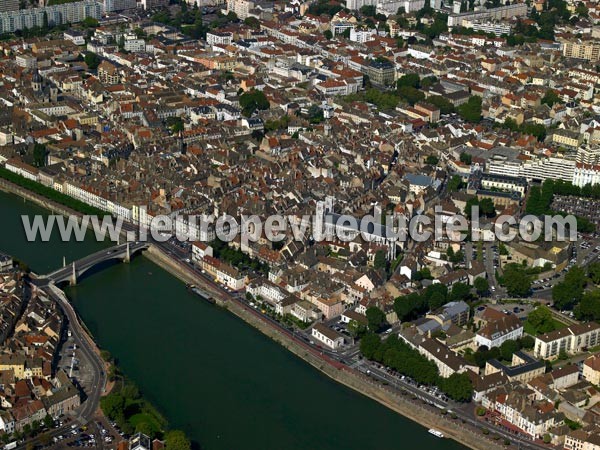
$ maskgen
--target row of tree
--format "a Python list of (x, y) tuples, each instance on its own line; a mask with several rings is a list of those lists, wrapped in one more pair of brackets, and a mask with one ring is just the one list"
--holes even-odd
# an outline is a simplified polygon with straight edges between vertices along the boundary
[(394, 335), (389, 336), (386, 340), (382, 341), (379, 336), (370, 332), (361, 339), (360, 350), (364, 357), (381, 363), (396, 370), (401, 374), (409, 377), (421, 384), (437, 386), (451, 398), (456, 401), (467, 402), (471, 401), (473, 389), (469, 375), (456, 373), (447, 378), (440, 377), (437, 367), (433, 362), (429, 361), (417, 351), (413, 349)]

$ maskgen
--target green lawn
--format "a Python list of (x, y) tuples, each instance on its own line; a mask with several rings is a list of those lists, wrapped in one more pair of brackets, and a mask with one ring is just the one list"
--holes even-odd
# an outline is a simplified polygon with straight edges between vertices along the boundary
[[(531, 325), (527, 319), (524, 323), (524, 332), (531, 335), (532, 336), (536, 336), (541, 333), (538, 332), (536, 328)], [(552, 321), (554, 329), (554, 330), (566, 327), (567, 325), (553, 318)]]

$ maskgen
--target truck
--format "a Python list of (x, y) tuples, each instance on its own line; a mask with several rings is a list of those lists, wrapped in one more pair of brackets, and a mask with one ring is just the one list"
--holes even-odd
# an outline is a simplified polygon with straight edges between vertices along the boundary
[(18, 442), (16, 441), (14, 441), (9, 443), (4, 446), (4, 450), (9, 450), (17, 448)]

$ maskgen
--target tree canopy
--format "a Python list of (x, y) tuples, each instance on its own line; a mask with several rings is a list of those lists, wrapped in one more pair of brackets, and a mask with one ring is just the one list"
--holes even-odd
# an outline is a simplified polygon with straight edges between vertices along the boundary
[(458, 112), (461, 117), (465, 120), (472, 123), (478, 123), (481, 121), (482, 107), (482, 101), (481, 97), (477, 96), (471, 96), (467, 102), (463, 104), (458, 107)]
[(174, 430), (167, 433), (165, 439), (165, 446), (166, 450), (191, 450), (191, 444), (189, 440), (183, 432), (178, 430)]
[(374, 306), (367, 308), (366, 313), (365, 312), (368, 322), (368, 326), (370, 331), (377, 332), (382, 328), (386, 321), (385, 314), (378, 308)]
[(531, 278), (527, 273), (525, 269), (522, 265), (514, 263), (509, 263), (504, 268), (504, 272), (502, 277), (503, 285), (506, 287), (508, 295), (515, 297), (524, 297), (529, 294), (531, 287)]
[(546, 306), (540, 306), (530, 312), (527, 318), (528, 323), (533, 327), (537, 334), (541, 334), (549, 332), (555, 329), (554, 323), (551, 312)]
[(242, 110), (243, 116), (249, 117), (257, 110), (265, 110), (269, 109), (270, 105), (264, 93), (261, 91), (253, 89), (249, 91), (242, 94), (239, 99), (239, 103)]

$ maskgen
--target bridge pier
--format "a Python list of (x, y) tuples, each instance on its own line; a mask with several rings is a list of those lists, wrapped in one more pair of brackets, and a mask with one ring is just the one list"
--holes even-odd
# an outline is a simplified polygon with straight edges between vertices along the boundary
[(77, 275), (76, 271), (75, 262), (73, 262), (72, 265), (72, 273), (69, 281), (71, 286), (75, 286), (77, 283)]
[(125, 257), (123, 261), (126, 263), (129, 263), (131, 259), (130, 249), (130, 245), (128, 241), (126, 247), (126, 253)]

